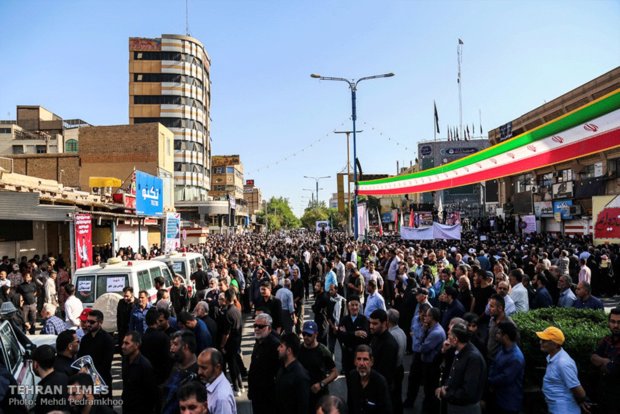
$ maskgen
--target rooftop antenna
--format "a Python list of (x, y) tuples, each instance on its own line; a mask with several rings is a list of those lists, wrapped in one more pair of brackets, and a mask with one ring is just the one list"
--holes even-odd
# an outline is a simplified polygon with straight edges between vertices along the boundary
[(186, 20), (185, 18), (186, 22), (185, 29), (187, 37), (188, 36), (190, 36), (189, 27), (189, 22), (188, 15), (189, 17), (188, 4), (189, 0), (185, 0), (186, 10)]

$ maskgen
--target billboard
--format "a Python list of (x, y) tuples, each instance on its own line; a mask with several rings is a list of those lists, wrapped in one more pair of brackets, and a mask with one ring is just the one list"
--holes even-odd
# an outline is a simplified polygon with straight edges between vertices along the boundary
[(570, 212), (570, 208), (573, 204), (573, 202), (570, 198), (569, 200), (563, 200), (553, 201), (553, 214), (557, 217), (558, 213), (562, 220), (569, 220), (573, 218)]
[(136, 205), (136, 214), (147, 216), (163, 216), (163, 181), (161, 178), (150, 175), (140, 171), (135, 171)]
[(592, 216), (594, 231), (594, 241), (595, 245), (603, 244), (607, 242), (612, 243), (620, 243), (620, 196), (613, 195), (601, 196), (592, 197)]
[(80, 213), (74, 215), (75, 257), (75, 268), (78, 269), (92, 265), (92, 216), (89, 214), (84, 214)]
[(166, 213), (166, 222), (165, 243), (164, 247), (166, 252), (174, 251), (180, 248), (181, 226), (181, 222), (180, 213)]

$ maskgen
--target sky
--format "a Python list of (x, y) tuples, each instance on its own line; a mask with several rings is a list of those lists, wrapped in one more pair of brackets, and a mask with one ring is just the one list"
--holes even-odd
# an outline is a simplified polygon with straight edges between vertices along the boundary
[[(487, 132), (620, 65), (620, 0), (562, 1), (558, 0), (356, 1), (188, 0), (189, 33), (203, 43), (211, 59), (211, 132), (213, 155), (240, 154), (247, 179), (253, 179), (265, 197), (286, 196), (296, 214), (302, 215), (316, 182), (303, 176), (332, 176), (320, 181), (319, 199), (325, 201), (336, 191), (336, 174), (346, 169), (346, 142), (343, 135), (334, 135), (333, 130), (351, 130), (351, 95), (346, 83), (311, 79), (310, 73), (352, 79), (391, 72), (396, 76), (359, 83), (357, 99), (357, 154), (365, 174), (396, 174), (396, 163), (408, 165), (416, 159), (418, 142), (433, 139), (433, 101), (437, 106), (441, 139), (446, 137), (446, 126), (459, 126), (457, 71), (457, 39), (464, 41), (461, 65), (463, 124), (482, 126), (485, 138)], [(41, 105), (64, 118), (80, 118), (94, 125), (128, 124), (128, 38), (186, 33), (186, 0), (112, 0), (68, 1), (0, 0), (0, 119), (15, 119), (16, 105)]]

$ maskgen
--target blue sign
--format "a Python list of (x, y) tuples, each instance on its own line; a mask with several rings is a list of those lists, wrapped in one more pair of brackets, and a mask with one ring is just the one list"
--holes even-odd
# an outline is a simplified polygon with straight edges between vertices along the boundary
[(383, 213), (381, 217), (381, 221), (384, 223), (390, 223), (393, 221), (392, 218), (393, 217), (391, 212), (386, 212), (388, 213)]
[(563, 220), (567, 220), (573, 218), (570, 212), (570, 208), (573, 204), (573, 199), (568, 199), (566, 200), (559, 200), (553, 201), (553, 213), (560, 213)]
[(159, 178), (140, 171), (135, 171), (136, 195), (136, 214), (147, 216), (163, 216), (163, 180)]

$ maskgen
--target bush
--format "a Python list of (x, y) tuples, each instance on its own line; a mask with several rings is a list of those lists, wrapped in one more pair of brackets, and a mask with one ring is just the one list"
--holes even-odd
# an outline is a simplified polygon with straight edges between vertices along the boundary
[(579, 372), (579, 376), (582, 383), (588, 378), (593, 367), (590, 362), (590, 357), (602, 338), (609, 334), (606, 314), (602, 311), (588, 310), (569, 308), (546, 308), (513, 314), (511, 317), (519, 329), (521, 340), (521, 348), (526, 359), (525, 382), (525, 387), (542, 386), (542, 379), (544, 375), (546, 364), (546, 355), (540, 349), (540, 343), (536, 333), (543, 330), (549, 326), (555, 326), (562, 330), (566, 339), (563, 347), (575, 361)]

